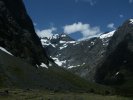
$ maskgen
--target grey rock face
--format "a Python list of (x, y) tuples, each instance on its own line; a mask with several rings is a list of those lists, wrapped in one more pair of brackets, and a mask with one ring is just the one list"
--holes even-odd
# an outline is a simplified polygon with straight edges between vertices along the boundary
[(123, 86), (119, 88), (121, 88), (130, 90), (132, 89), (133, 91), (133, 88), (131, 84), (133, 84), (132, 79), (133, 81), (133, 21), (129, 20), (128, 20), (120, 27), (118, 29), (110, 41), (107, 51), (105, 59), (100, 65), (97, 71), (95, 76), (96, 80), (96, 82), (108, 85), (117, 85), (121, 86), (121, 85)]
[(103, 35), (86, 40), (82, 41), (76, 41), (70, 38), (68, 35), (64, 34), (54, 36), (54, 38), (46, 39), (48, 38), (42, 38), (41, 40), (43, 45), (46, 50), (48, 55), (55, 61), (55, 63), (62, 67), (63, 67), (84, 78), (88, 80), (94, 81), (94, 77), (96, 69), (97, 69), (97, 65), (102, 61), (103, 61), (104, 56), (106, 52), (106, 48), (110, 39), (113, 34), (113, 31), (110, 35), (110, 33), (101, 34)]

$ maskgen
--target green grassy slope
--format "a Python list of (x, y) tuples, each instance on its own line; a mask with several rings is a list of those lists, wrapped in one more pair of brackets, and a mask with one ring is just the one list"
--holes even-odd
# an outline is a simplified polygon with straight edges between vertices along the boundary
[(14, 88), (28, 88), (45, 89), (57, 91), (65, 91), (84, 92), (91, 92), (100, 93), (104, 94), (107, 91), (109, 91), (109, 93), (112, 93), (113, 90), (110, 88), (99, 85), (92, 83), (89, 82), (69, 72), (64, 69), (53, 66), (48, 69), (44, 68), (37, 68), (34, 66), (32, 66), (21, 59), (7, 54), (2, 51), (0, 51), (0, 86), (1, 88), (5, 87)]
[(92, 94), (84, 93), (79, 93), (81, 94), (77, 93), (53, 93), (46, 91), (32, 90), (28, 91), (20, 90), (9, 90), (9, 94), (8, 95), (0, 96), (0, 100), (133, 100), (133, 98), (131, 97), (124, 97), (113, 95), (115, 96), (107, 95), (109, 96), (102, 95), (98, 95), (91, 93)]

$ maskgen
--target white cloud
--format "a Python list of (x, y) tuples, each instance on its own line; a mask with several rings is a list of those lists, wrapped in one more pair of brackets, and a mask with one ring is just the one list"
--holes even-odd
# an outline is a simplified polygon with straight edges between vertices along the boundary
[(40, 30), (36, 30), (37, 35), (40, 37), (45, 37), (49, 38), (52, 37), (54, 31), (55, 32), (57, 29), (54, 27), (53, 27), (49, 29)]
[(37, 26), (37, 23), (34, 22), (33, 25), (36, 26)]
[(120, 13), (119, 17), (122, 18), (125, 16), (121, 14)]
[(116, 29), (114, 25), (114, 23), (111, 23), (107, 25), (107, 28), (114, 29), (112, 30)]
[(92, 6), (96, 4), (96, 1), (94, 0), (75, 0), (76, 3), (80, 1), (85, 2), (87, 2)]
[(79, 23), (70, 24), (72, 25), (67, 25), (63, 27), (64, 29), (64, 33), (70, 34), (74, 33), (79, 32), (83, 35), (83, 38), (81, 39), (86, 39), (90, 37), (91, 36), (101, 33), (100, 28), (96, 26), (97, 27), (91, 27), (90, 24), (84, 24), (81, 22), (77, 22)]
[(132, 2), (133, 4), (133, 0), (129, 0), (130, 5)]

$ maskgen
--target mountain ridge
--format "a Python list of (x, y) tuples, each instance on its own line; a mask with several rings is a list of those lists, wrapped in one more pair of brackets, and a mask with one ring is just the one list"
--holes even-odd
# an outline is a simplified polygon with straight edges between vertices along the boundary
[[(86, 76), (91, 70), (92, 75), (93, 73), (93, 67), (84, 68), (84, 66), (97, 66), (93, 64), (97, 62), (97, 60), (92, 61), (91, 59), (94, 58), (93, 55), (95, 55), (99, 56), (101, 53), (101, 57), (106, 52), (104, 52), (107, 46), (110, 39), (114, 33), (116, 31), (112, 31), (112, 32), (105, 33), (100, 35), (96, 37), (91, 38), (83, 41), (76, 41), (72, 39), (67, 35), (65, 33), (64, 37), (69, 38), (68, 40), (64, 40), (61, 38), (53, 38), (55, 39), (49, 38), (51, 39), (45, 38), (41, 38), (42, 44), (44, 48), (45, 48), (47, 52), (48, 50), (47, 54), (54, 60), (56, 64), (65, 68), (71, 71), (72, 70), (77, 74), (79, 75), (79, 73), (81, 77), (83, 77), (87, 79)], [(79, 71), (79, 70), (80, 69), (81, 72), (77, 72)], [(90, 56), (92, 57), (88, 57), (88, 55)], [(96, 50), (95, 51), (95, 52), (92, 51)], [(90, 59), (91, 61), (91, 62), (89, 61)], [(58, 36), (60, 36), (59, 34)], [(88, 79), (90, 79), (89, 77)], [(91, 80), (93, 80), (92, 78)], [(57, 34), (56, 35), (57, 37)], [(100, 61), (100, 58), (99, 59)], [(84, 74), (85, 73), (87, 74)]]
[(133, 91), (133, 88), (131, 84), (133, 84), (133, 82), (131, 80), (133, 79), (132, 75), (133, 75), (132, 71), (133, 71), (132, 65), (133, 66), (132, 60), (133, 58), (133, 25), (132, 21), (128, 20), (122, 25), (122, 26), (118, 28), (118, 29), (112, 38), (112, 39), (109, 44), (106, 55), (104, 62), (100, 65), (97, 71), (96, 77), (96, 81), (99, 83), (110, 85), (118, 85), (122, 90), (122, 88), (129, 92)]
[[(103, 34), (98, 37), (91, 38), (80, 42), (75, 41), (72, 43), (62, 42), (62, 45), (58, 44), (57, 45), (60, 45), (52, 48), (52, 54), (49, 53), (50, 57), (54, 59), (57, 64), (61, 61), (61, 66), (62, 66), (67, 69), (71, 72), (76, 74), (77, 75), (90, 81), (95, 82), (101, 84), (110, 86), (116, 89), (117, 92), (121, 94), (126, 93), (123, 91), (127, 91), (127, 95), (133, 92), (133, 86), (132, 88), (133, 80), (133, 75), (133, 71), (132, 67), (133, 65), (132, 61), (133, 53), (133, 19), (128, 19), (130, 20), (125, 21), (119, 28), (113, 31), (106, 33)], [(66, 44), (68, 45), (65, 48), (61, 49), (59, 48)], [(47, 50), (51, 49), (48, 45), (46, 49)], [(72, 63), (70, 63), (69, 59), (72, 59)], [(86, 59), (86, 63), (85, 61), (84, 59)], [(65, 64), (67, 64), (67, 68)], [(75, 66), (72, 65), (76, 64), (75, 65)], [(55, 48), (55, 52), (54, 51)]]

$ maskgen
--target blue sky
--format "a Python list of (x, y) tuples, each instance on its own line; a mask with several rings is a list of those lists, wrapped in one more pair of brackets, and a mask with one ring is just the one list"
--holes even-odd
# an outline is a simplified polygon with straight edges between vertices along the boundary
[(133, 18), (133, 0), (24, 0), (28, 13), (32, 19), (36, 30), (37, 30), (37, 33), (42, 36), (48, 36), (52, 33), (62, 33), (64, 32), (69, 35), (76, 39), (85, 39), (89, 37), (100, 33), (109, 31), (113, 30), (123, 23), (126, 20), (130, 18)]

